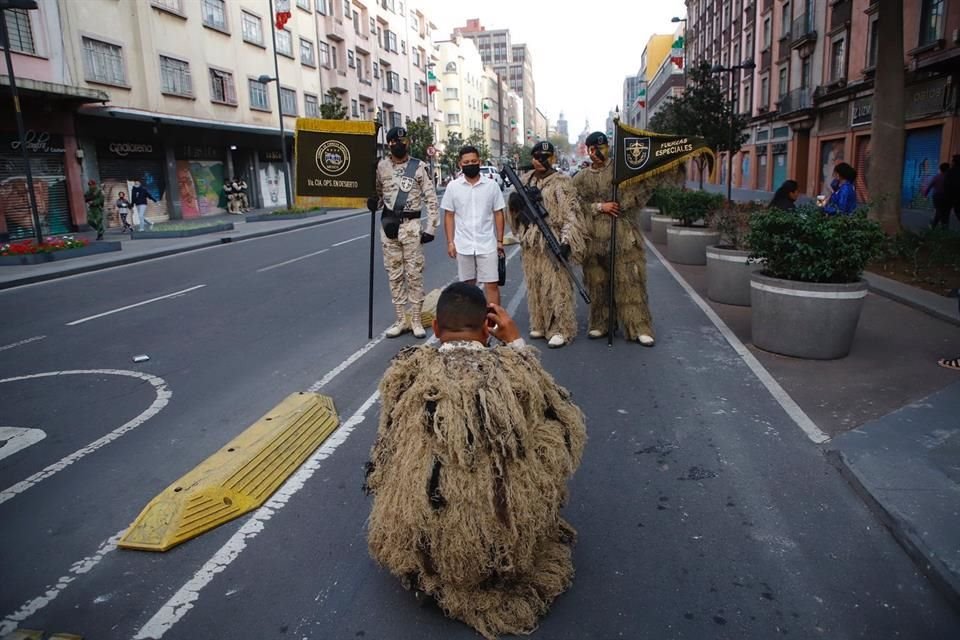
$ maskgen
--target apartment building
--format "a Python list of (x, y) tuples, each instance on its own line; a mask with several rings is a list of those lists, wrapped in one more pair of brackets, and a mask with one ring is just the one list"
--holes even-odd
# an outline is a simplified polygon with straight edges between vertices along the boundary
[[(428, 115), (434, 123), (440, 115), (427, 92), (428, 71), (439, 59), (431, 39), (435, 27), (421, 11), (394, 0), (365, 3), (349, 0), (291, 0), (292, 17), (278, 30), (266, 0), (43, 0), (40, 11), (8, 12), (8, 23), (15, 28), (16, 69), (26, 82), (61, 84), (58, 117), (48, 118), (50, 94), (24, 106), (47, 127), (49, 148), (64, 149), (64, 169), (50, 168), (48, 172), (63, 174), (70, 219), (69, 228), (85, 224), (82, 190), (87, 177), (100, 180), (110, 202), (135, 179), (141, 179), (158, 201), (147, 209), (152, 220), (199, 217), (225, 211), (222, 182), (233, 175), (245, 177), (256, 206), (287, 205), (284, 182), (293, 151), (293, 130), (297, 116), (319, 117), (330, 90), (340, 97), (351, 119), (381, 118), (387, 127)], [(10, 160), (2, 164), (0, 182), (19, 173), (16, 164)], [(0, 126), (7, 136), (13, 119), (2, 117)], [(285, 152), (281, 152), (280, 117), (285, 127)], [(9, 109), (9, 100), (3, 100), (0, 109)]]
[(452, 40), (438, 42), (439, 66), (439, 92), (442, 102), (442, 109), (445, 119), (440, 128), (440, 141), (445, 141), (450, 133), (457, 133), (464, 139), (476, 132), (487, 133), (483, 115), (483, 106), (486, 93), (484, 65), (473, 41), (455, 35)]
[[(647, 83), (645, 95), (646, 105), (645, 117), (648, 122), (667, 102), (668, 98), (682, 95), (685, 83), (685, 77), (682, 65), (677, 65), (670, 55), (670, 45), (683, 35), (683, 29), (679, 28), (673, 35), (667, 37), (670, 42), (667, 46), (666, 52), (663, 59), (650, 78)], [(646, 72), (649, 76), (649, 67)]]
[(510, 88), (505, 78), (488, 66), (484, 66), (485, 87), (484, 98), (485, 107), (483, 116), (486, 121), (485, 132), (492, 156), (496, 159), (497, 164), (502, 165), (508, 158), (510, 146), (519, 142), (519, 122), (522, 117), (522, 98)]
[[(773, 190), (787, 178), (798, 180), (805, 194), (826, 193), (834, 164), (845, 160), (858, 168), (857, 195), (863, 202), (869, 199), (868, 173), (871, 155), (871, 116), (874, 98), (873, 87), (879, 43), (877, 27), (879, 0), (688, 0), (688, 43), (691, 61), (704, 60), (725, 65), (753, 59), (757, 66), (753, 72), (736, 76), (732, 94), (740, 110), (751, 115), (750, 138), (734, 160), (733, 185), (748, 189)], [(960, 58), (960, 3), (943, 0), (904, 0), (903, 27), (905, 58), (905, 143), (901, 205), (905, 208), (927, 209), (933, 206), (919, 191), (937, 171), (937, 165), (960, 151), (956, 87)], [(726, 161), (721, 165), (721, 182), (725, 182)]]
[(627, 76), (624, 83), (623, 120), (629, 125), (646, 129), (650, 115), (649, 110), (649, 86), (664, 62), (668, 58), (673, 37), (668, 34), (655, 34), (649, 38), (642, 52), (640, 68), (635, 76)]

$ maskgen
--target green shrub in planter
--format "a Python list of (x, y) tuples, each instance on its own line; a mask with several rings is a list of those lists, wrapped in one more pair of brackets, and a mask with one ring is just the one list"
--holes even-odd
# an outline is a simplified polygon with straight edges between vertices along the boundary
[(702, 220), (709, 225), (713, 216), (723, 205), (724, 199), (721, 194), (715, 194), (704, 191), (684, 190), (671, 195), (671, 205), (668, 214), (679, 222), (681, 226), (689, 227)]
[(712, 226), (721, 233), (720, 248), (734, 250), (746, 250), (748, 247), (746, 239), (750, 217), (755, 213), (763, 209), (763, 205), (755, 203), (725, 203), (715, 211), (712, 222)]
[(675, 207), (676, 198), (683, 194), (683, 189), (664, 185), (658, 185), (654, 190), (651, 200), (657, 204), (653, 205), (648, 203), (648, 206), (655, 206), (659, 208), (662, 215), (670, 215), (670, 211)]
[(886, 237), (878, 223), (867, 218), (865, 208), (850, 215), (827, 216), (816, 207), (806, 206), (790, 212), (775, 210), (758, 212), (751, 216), (746, 241), (752, 251), (750, 260), (764, 263), (766, 274), (775, 278), (816, 283), (852, 283), (858, 281), (867, 263), (880, 254), (886, 242)]

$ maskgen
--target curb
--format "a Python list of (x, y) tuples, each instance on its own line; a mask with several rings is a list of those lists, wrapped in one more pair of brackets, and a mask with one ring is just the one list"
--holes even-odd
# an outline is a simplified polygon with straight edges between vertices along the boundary
[[(879, 279), (884, 277), (877, 274), (869, 273), (865, 273), (870, 291), (877, 294), (925, 313), (935, 318), (955, 325), (960, 326), (960, 316), (956, 313), (946, 313), (936, 308), (926, 304), (920, 299), (913, 297), (899, 294), (891, 288), (886, 287), (884, 282)], [(903, 285), (906, 287), (911, 287), (911, 285)], [(932, 293), (928, 295), (937, 295)]]
[(52, 273), (34, 275), (4, 282), (0, 282), (0, 290), (8, 289), (28, 284), (53, 280), (63, 277), (96, 271), (118, 266), (122, 266), (168, 256), (235, 242), (267, 236), (329, 223), (344, 219), (352, 218), (369, 214), (369, 210), (356, 213), (347, 214), (333, 218), (315, 219), (296, 225), (252, 232), (236, 236), (226, 236), (213, 240), (206, 241), (186, 247), (180, 247), (169, 249), (160, 249), (152, 253), (135, 256), (121, 257), (112, 261), (68, 268)]
[(951, 571), (907, 520), (888, 508), (873, 495), (854, 466), (840, 450), (828, 449), (824, 452), (828, 461), (833, 464), (871, 511), (890, 532), (918, 568), (955, 608), (960, 608), (960, 576)]

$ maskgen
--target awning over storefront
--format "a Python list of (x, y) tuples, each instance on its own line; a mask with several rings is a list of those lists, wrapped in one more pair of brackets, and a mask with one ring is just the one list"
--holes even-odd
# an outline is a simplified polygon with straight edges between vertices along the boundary
[[(243, 132), (247, 133), (277, 135), (280, 127), (274, 127), (259, 125), (213, 120), (141, 110), (132, 108), (108, 106), (106, 107), (85, 107), (78, 112), (83, 115), (149, 122), (153, 123), (201, 128), (211, 130)], [(287, 129), (285, 133), (287, 137), (293, 138), (293, 131)]]
[[(106, 102), (110, 99), (109, 95), (104, 91), (74, 86), (17, 77), (16, 82), (18, 92), (25, 97), (36, 97), (66, 101), (71, 101), (83, 103)], [(10, 84), (9, 76), (0, 74), (0, 86), (9, 88)]]

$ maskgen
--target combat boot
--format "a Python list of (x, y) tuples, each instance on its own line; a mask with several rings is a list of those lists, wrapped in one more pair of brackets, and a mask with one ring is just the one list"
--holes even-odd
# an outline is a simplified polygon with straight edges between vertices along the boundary
[(404, 305), (396, 303), (395, 308), (397, 315), (397, 321), (386, 330), (385, 335), (388, 338), (394, 338), (398, 337), (408, 330), (404, 309)]
[(422, 320), (421, 316), (422, 308), (422, 302), (420, 303), (416, 303), (412, 306), (411, 313), (411, 327), (414, 337), (421, 339), (426, 337), (426, 333), (422, 325)]

